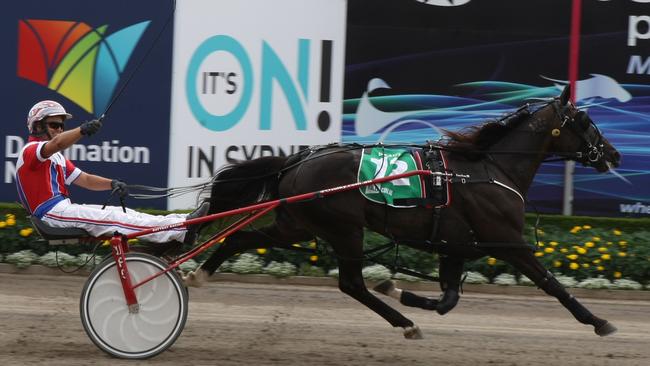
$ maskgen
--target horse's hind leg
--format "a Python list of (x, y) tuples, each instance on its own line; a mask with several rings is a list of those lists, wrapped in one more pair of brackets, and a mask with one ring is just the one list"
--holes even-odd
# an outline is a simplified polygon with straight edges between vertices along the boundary
[(341, 291), (357, 300), (381, 316), (393, 326), (403, 328), (405, 338), (410, 339), (421, 339), (422, 335), (419, 329), (413, 322), (369, 292), (363, 279), (362, 272), (362, 261), (355, 259), (343, 259), (339, 258), (339, 287)]
[(312, 235), (306, 232), (297, 230), (287, 233), (282, 233), (276, 224), (254, 231), (238, 231), (227, 237), (217, 248), (212, 254), (200, 267), (183, 278), (186, 286), (195, 287), (200, 287), (207, 279), (211, 275), (227, 260), (236, 254), (249, 250), (258, 248), (287, 247), (294, 243), (313, 239)]
[(505, 260), (513, 265), (536, 284), (540, 288), (548, 294), (557, 298), (572, 314), (579, 322), (594, 326), (595, 333), (601, 336), (605, 336), (610, 335), (616, 332), (617, 328), (607, 321), (594, 315), (561, 285), (551, 272), (545, 269), (539, 261), (534, 256), (532, 251), (527, 249), (501, 251), (492, 253), (493, 256)]
[(404, 336), (408, 339), (422, 339), (422, 334), (418, 327), (410, 320), (368, 291), (362, 275), (363, 251), (362, 240), (363, 242), (363, 232), (361, 228), (355, 229), (349, 231), (343, 229), (343, 225), (332, 225), (337, 228), (337, 234), (322, 235), (324, 239), (330, 243), (336, 252), (339, 265), (339, 290), (357, 300), (382, 317), (394, 327), (402, 327), (404, 330)]
[(459, 294), (461, 277), (463, 269), (463, 260), (460, 258), (445, 256), (441, 256), (439, 272), (440, 280), (440, 286), (443, 293), (438, 300), (422, 296), (416, 294), (396, 287), (393, 281), (387, 280), (377, 285), (374, 290), (399, 300), (401, 304), (412, 307), (416, 307), (428, 310), (434, 310), (441, 315), (444, 315), (455, 307), (459, 300)]

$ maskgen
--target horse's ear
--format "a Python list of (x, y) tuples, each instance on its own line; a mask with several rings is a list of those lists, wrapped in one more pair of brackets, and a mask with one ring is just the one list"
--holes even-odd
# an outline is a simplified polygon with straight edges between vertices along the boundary
[(560, 101), (561, 105), (565, 105), (568, 103), (571, 93), (571, 91), (570, 84), (567, 84), (562, 92), (560, 96)]

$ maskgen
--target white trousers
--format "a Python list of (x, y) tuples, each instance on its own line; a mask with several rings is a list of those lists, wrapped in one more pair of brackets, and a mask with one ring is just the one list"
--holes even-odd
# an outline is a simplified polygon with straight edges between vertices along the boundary
[[(126, 214), (121, 207), (107, 206), (102, 210), (101, 205), (74, 204), (67, 198), (56, 205), (42, 217), (42, 221), (53, 227), (78, 228), (85, 229), (91, 236), (112, 236), (115, 231), (124, 234), (128, 234), (154, 227), (174, 224), (185, 221), (186, 214), (152, 215), (126, 208)], [(138, 238), (152, 242), (168, 242), (174, 240), (182, 242), (187, 231), (183, 226), (170, 230), (161, 231), (143, 236)]]

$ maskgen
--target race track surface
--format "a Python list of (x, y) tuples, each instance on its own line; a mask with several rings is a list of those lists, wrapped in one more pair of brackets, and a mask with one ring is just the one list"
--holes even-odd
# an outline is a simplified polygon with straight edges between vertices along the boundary
[(595, 335), (591, 327), (580, 324), (554, 299), (542, 295), (534, 297), (491, 295), (465, 293), (456, 309), (442, 317), (432, 312), (405, 307), (389, 299), (384, 299), (420, 326), (425, 338), (421, 340), (405, 340), (400, 329), (395, 329), (370, 310), (331, 287), (286, 286), (212, 282), (199, 289), (190, 289), (189, 317), (183, 334), (170, 349), (148, 361), (117, 360), (103, 353), (87, 338), (79, 319), (78, 301), (85, 278), (80, 276), (51, 276), (0, 274), (0, 365), (243, 365), (534, 365), (650, 365), (650, 302), (583, 299), (583, 303), (596, 314), (614, 323), (620, 329), (617, 334), (603, 339)]

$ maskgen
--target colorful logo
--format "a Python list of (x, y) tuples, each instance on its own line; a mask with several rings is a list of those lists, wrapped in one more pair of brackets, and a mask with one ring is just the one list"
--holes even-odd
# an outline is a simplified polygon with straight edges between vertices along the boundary
[(18, 44), (18, 76), (35, 82), (57, 92), (71, 100), (88, 112), (97, 116), (104, 112), (109, 103), (126, 65), (134, 49), (150, 22), (146, 21), (138, 23), (109, 34), (107, 24), (94, 29), (83, 22), (27, 19), (19, 21)]

